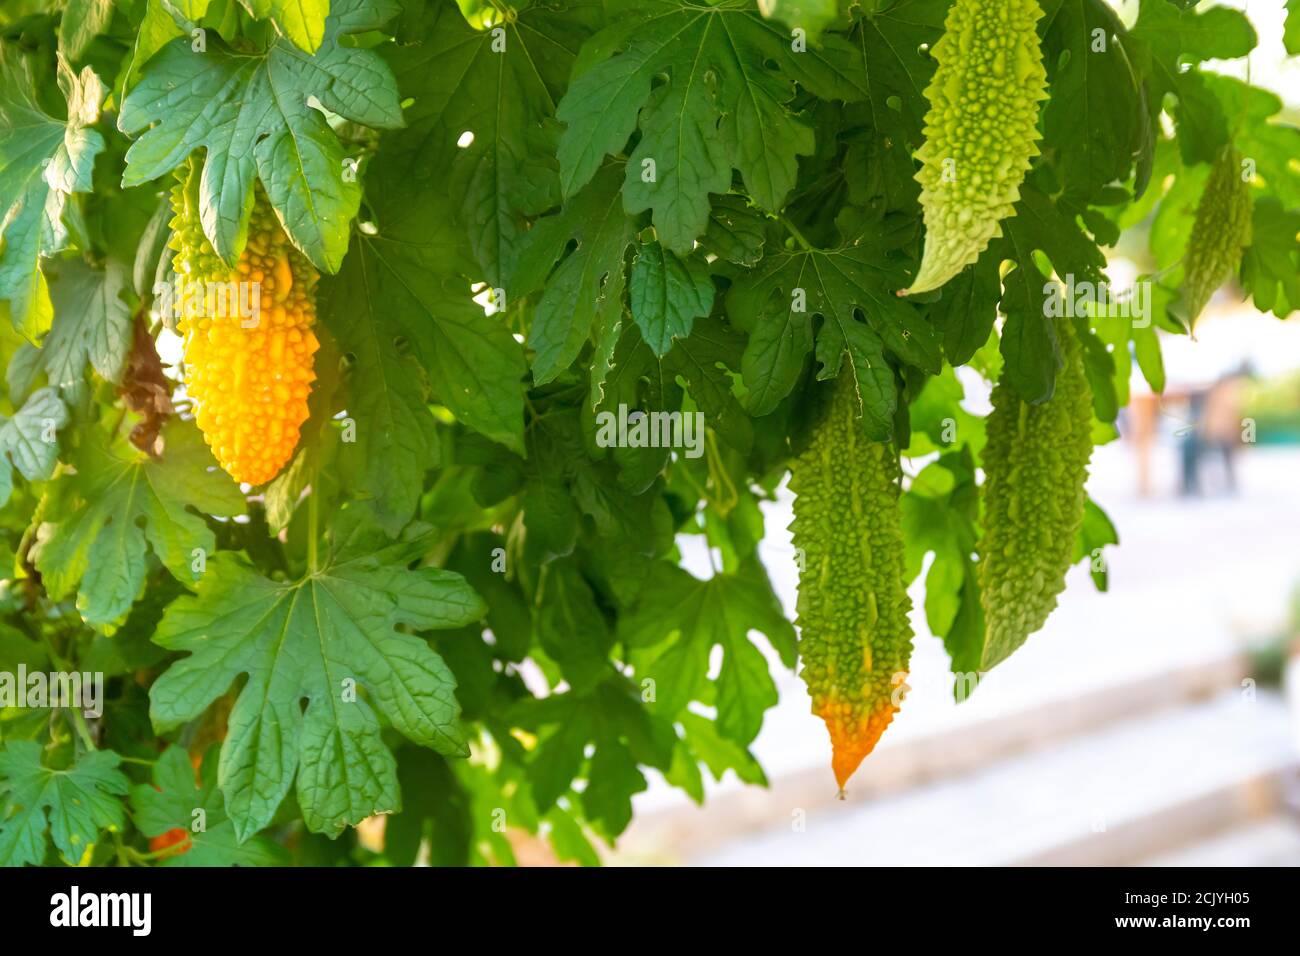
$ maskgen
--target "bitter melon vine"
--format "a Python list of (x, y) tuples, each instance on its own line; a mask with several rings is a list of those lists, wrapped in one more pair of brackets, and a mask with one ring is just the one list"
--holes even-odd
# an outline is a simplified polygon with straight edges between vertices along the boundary
[[(1243, 80), (1257, 33), (1237, 2), (1071, 0), (24, 0), (0, 4), (0, 428), (0, 865), (501, 865), (546, 857), (595, 865), (631, 823), (645, 789), (667, 784), (698, 801), (723, 780), (762, 784), (773, 717), (784, 713), (784, 669), (802, 669), (805, 749), (844, 785), (891, 725), (949, 682), (911, 662), (912, 629), (931, 633), (963, 689), (1044, 623), (1071, 557), (1115, 542), (1091, 501), (1079, 526), (1088, 437), (1111, 434), (1135, 364), (1156, 393), (1165, 386), (1160, 344), (1240, 259), (1243, 293), (1280, 318), (1300, 307), (1300, 136), (1280, 97)], [(105, 676), (95, 708), (14, 702), (18, 669)], [(767, 538), (791, 488), (800, 565), (796, 622)], [(1147, 279), (1113, 300), (1100, 285), (1113, 246)], [(1042, 277), (1053, 272), (1078, 292), (1043, 304)], [(991, 421), (974, 406), (1000, 373)], [(1247, 160), (1259, 171), (1248, 189), (1232, 174)], [(1073, 325), (1045, 324), (1068, 298)], [(1252, 214), (1255, 245), (1239, 253)]]
[(980, 544), (979, 575), (987, 638), (981, 668), (990, 668), (1006, 658), (1043, 625), (1058, 601), (1083, 520), (1086, 500), (1085, 484), (1091, 449), (1092, 394), (1085, 373), (1080, 341), (1068, 321), (1059, 321), (1056, 329), (1063, 361), (1051, 399), (1037, 406), (1022, 400), (1004, 377), (993, 387), (984, 453), (984, 534)]
[(794, 495), (793, 543), (802, 560), (797, 607), (803, 677), (812, 696), (813, 712), (825, 721), (833, 744), (832, 767), (841, 790), (891, 722), (907, 689), (905, 682), (912, 645), (912, 632), (908, 617), (911, 605), (905, 587), (899, 497), (900, 468), (894, 444), (868, 440), (861, 423), (861, 405), (853, 375), (844, 370), (837, 378), (825, 417), (816, 425), (805, 448), (791, 464), (790, 488)]
[(1197, 208), (1186, 256), (1183, 292), (1186, 323), (1192, 327), (1215, 291), (1239, 267), (1244, 249), (1251, 243), (1253, 201), (1250, 183), (1243, 170), (1242, 156), (1233, 146), (1227, 144), (1217, 155)]
[(979, 257), (992, 239), (1001, 235), (1000, 221), (1012, 215), (1033, 156), (1039, 155), (1037, 121), (1039, 103), (1046, 98), (1046, 78), (1035, 24), (1043, 14), (1036, 0), (957, 0), (948, 13), (944, 34), (932, 51), (938, 66), (925, 94), (930, 104), (925, 123), (925, 141), (916, 154), (922, 165), (918, 172), (926, 233), (922, 263), (908, 293), (919, 293), (938, 288)]
[(185, 388), (195, 404), (195, 420), (222, 468), (237, 480), (258, 486), (275, 477), (290, 458), (297, 443), (300, 427), (309, 415), (307, 401), (315, 375), (312, 359), (319, 346), (314, 333), (316, 269), (289, 241), (259, 184), (249, 223), (247, 244), (234, 270), (224, 265), (203, 233), (198, 211), (198, 172), (182, 165), (171, 198), (174, 217), (171, 222), (179, 333), (184, 336)]

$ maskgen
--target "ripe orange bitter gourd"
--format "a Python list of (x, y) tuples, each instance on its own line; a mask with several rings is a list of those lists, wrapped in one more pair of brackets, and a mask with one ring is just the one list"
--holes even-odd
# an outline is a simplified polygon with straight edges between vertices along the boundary
[(149, 839), (149, 848), (150, 852), (167, 856), (178, 856), (188, 852), (192, 847), (192, 840), (189, 832), (183, 828), (173, 828)]
[(296, 446), (301, 426), (308, 416), (308, 398), (314, 378), (313, 357), (319, 346), (314, 333), (317, 270), (290, 242), (259, 184), (256, 189), (245, 248), (233, 270), (220, 260), (201, 229), (198, 205), (198, 171), (192, 166), (182, 166), (172, 192), (173, 266), (177, 281), (178, 329), (184, 340), (186, 394), (194, 401), (196, 422), (222, 468), (238, 481), (258, 486), (274, 478), (288, 462)]
[(847, 370), (838, 376), (826, 415), (814, 428), (807, 446), (791, 463), (790, 489), (794, 494), (793, 545), (802, 556), (797, 607), (803, 677), (812, 698), (813, 712), (825, 721), (832, 741), (832, 768), (841, 790), (890, 724), (904, 694), (913, 636), (908, 617), (911, 605), (906, 590), (899, 494), (900, 467), (894, 443), (869, 440), (861, 424), (861, 404), (853, 375)]

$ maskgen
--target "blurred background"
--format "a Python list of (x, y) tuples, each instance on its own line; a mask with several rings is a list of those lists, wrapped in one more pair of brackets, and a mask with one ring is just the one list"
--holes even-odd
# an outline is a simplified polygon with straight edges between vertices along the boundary
[[(811, 715), (803, 683), (771, 657), (782, 695), (752, 749), (769, 776), (767, 790), (724, 778), (701, 808), (658, 781), (637, 798), (636, 821), (610, 862), (724, 865), (833, 864), (1300, 865), (1300, 318), (1285, 322), (1240, 304), (1239, 289), (1223, 288), (1197, 325), (1197, 339), (1161, 334), (1168, 385), (1162, 396), (1152, 395), (1134, 365), (1132, 400), (1119, 421), (1120, 439), (1095, 450), (1088, 489), (1119, 530), (1120, 546), (1108, 549), (1109, 593), (1097, 593), (1083, 564), (1073, 568), (1058, 610), (1015, 656), (992, 672), (967, 702), (955, 704), (946, 654), (917, 611), (911, 691), (893, 726), (850, 784), (847, 800), (837, 801), (824, 725)], [(1287, 122), (1300, 123), (1300, 65), (1282, 50), (1282, 0), (1237, 0), (1259, 29), (1260, 44), (1249, 59), (1250, 79), (1285, 98)], [(790, 500), (787, 494), (767, 509), (768, 538), (762, 553), (788, 614), (793, 617), (798, 577), (789, 542)], [(1113, 288), (1126, 289), (1137, 274), (1151, 271), (1144, 228), (1127, 233), (1108, 270)], [(984, 413), (987, 397), (967, 387), (970, 410)], [(1211, 66), (1246, 79), (1245, 60)], [(708, 574), (703, 551), (687, 556), (692, 571)], [(1111, 3), (1131, 24), (1137, 3)], [(923, 573), (912, 593), (915, 607), (924, 605)]]

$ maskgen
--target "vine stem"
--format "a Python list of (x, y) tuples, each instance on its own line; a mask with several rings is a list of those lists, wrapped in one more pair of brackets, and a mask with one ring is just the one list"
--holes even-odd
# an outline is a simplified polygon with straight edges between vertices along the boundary
[(142, 865), (152, 861), (168, 857), (176, 854), (176, 849), (170, 846), (156, 851), (146, 852), (141, 851), (129, 846), (124, 845), (121, 849), (125, 850), (127, 856), (133, 863)]
[(806, 239), (800, 231), (785, 215), (781, 214), (778, 219), (800, 246), (806, 251), (813, 252), (813, 247)]
[(316, 474), (313, 479), (308, 505), (308, 561), (310, 574), (315, 575), (319, 569), (318, 560), (318, 548), (319, 506), (318, 499), (319, 491), (315, 486), (320, 474)]
[(69, 708), (72, 718), (72, 722), (79, 736), (88, 751), (96, 751), (97, 747), (90, 732), (89, 727), (82, 712), (76, 707)]
[[(98, 749), (84, 716), (80, 710), (74, 706), (66, 709), (70, 715), (70, 722), (78, 737), (88, 751), (94, 751)], [(43, 632), (41, 638), (50, 660), (58, 670), (65, 672), (71, 670), (69, 663), (58, 651), (49, 635)]]

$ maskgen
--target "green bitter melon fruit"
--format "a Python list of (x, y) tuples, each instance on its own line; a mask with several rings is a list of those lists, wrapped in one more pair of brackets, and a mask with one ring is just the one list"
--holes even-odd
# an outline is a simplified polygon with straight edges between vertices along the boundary
[(812, 698), (812, 711), (826, 722), (832, 744), (832, 767), (841, 790), (892, 720), (904, 693), (913, 636), (908, 617), (911, 606), (905, 587), (899, 496), (900, 465), (893, 443), (869, 441), (861, 424), (861, 405), (853, 375), (846, 370), (837, 377), (825, 416), (815, 427), (804, 450), (791, 463), (790, 489), (794, 494), (793, 544), (802, 557), (797, 608), (803, 676)]
[(1186, 255), (1183, 300), (1188, 326), (1192, 327), (1215, 291), (1239, 267), (1244, 250), (1251, 243), (1253, 202), (1251, 187), (1242, 174), (1242, 156), (1229, 144), (1217, 156), (1198, 205)]
[(925, 93), (930, 105), (925, 121), (925, 141), (915, 155), (923, 163), (916, 176), (922, 187), (920, 198), (926, 230), (922, 264), (910, 288), (901, 294), (914, 294), (938, 288), (976, 260), (992, 239), (1001, 235), (1000, 222), (1013, 215), (1022, 182), (1038, 149), (1037, 121), (1040, 102), (1046, 98), (1046, 78), (1036, 26), (1043, 13), (1036, 0), (956, 0), (946, 17), (945, 32), (932, 51), (938, 67)]
[(980, 546), (979, 580), (987, 637), (980, 669), (988, 669), (1005, 659), (1046, 622), (1063, 588), (1083, 520), (1086, 501), (1085, 483), (1091, 450), (1092, 395), (1084, 369), (1082, 347), (1069, 320), (1059, 320), (1056, 327), (1063, 362), (1050, 400), (1036, 405), (1024, 401), (1008, 383), (1005, 373), (991, 393), (993, 409), (987, 420), (987, 442), (982, 455), (984, 473), (984, 531)]

